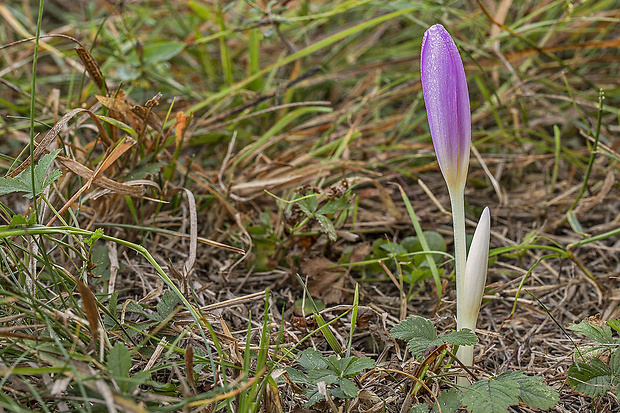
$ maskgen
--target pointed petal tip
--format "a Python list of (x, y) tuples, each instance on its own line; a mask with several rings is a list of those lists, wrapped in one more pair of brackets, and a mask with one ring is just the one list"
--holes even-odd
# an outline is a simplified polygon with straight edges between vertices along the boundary
[[(475, 231), (474, 236), (475, 238), (477, 233), (485, 233), (487, 239), (489, 237), (490, 229), (490, 209), (486, 205), (481, 215)], [(488, 239), (486, 242), (488, 243)], [(487, 248), (488, 251), (488, 245)]]
[(488, 220), (490, 220), (490, 211), (488, 206), (485, 206), (485, 207), (481, 215), (480, 220), (482, 221), (483, 219)]

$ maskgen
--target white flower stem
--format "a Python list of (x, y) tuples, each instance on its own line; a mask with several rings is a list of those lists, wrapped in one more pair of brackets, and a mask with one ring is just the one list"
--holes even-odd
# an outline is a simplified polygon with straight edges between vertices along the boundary
[[(465, 306), (471, 304), (467, 298), (463, 296), (466, 264), (467, 259), (466, 248), (465, 214), (464, 207), (464, 188), (450, 188), (449, 191), (452, 209), (455, 256), (456, 289), (457, 323), (457, 332), (465, 327), (474, 331), (476, 326), (464, 325), (463, 317)], [(460, 346), (457, 353), (457, 357), (464, 365), (469, 366), (473, 365), (473, 346)], [(459, 377), (456, 384), (463, 385), (470, 385), (466, 377)]]
[(450, 195), (453, 219), (454, 244), (455, 252), (456, 293), (457, 295), (457, 330), (461, 330), (463, 307), (465, 303), (462, 296), (464, 289), (464, 279), (466, 264), (466, 240), (465, 223), (464, 200), (464, 193), (463, 189), (450, 189)]

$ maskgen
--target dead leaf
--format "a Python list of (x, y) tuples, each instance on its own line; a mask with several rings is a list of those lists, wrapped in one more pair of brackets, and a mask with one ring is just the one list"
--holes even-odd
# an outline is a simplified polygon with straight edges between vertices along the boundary
[[(122, 195), (126, 195), (134, 197), (141, 197), (147, 190), (142, 186), (132, 186), (114, 181), (104, 176), (100, 176), (92, 181), (96, 185)], [(78, 175), (87, 180), (90, 180), (94, 173), (91, 169), (69, 158), (62, 156), (58, 156), (56, 159), (59, 163), (77, 175)]]
[(356, 323), (356, 327), (361, 328), (359, 329), (364, 329), (368, 327), (370, 322), (374, 315), (374, 311), (370, 308), (368, 307), (364, 307), (360, 306), (359, 308), (358, 306), (358, 313)]
[(342, 288), (344, 281), (342, 278), (343, 272), (341, 269), (337, 268), (337, 264), (324, 257), (315, 257), (302, 262), (301, 267), (301, 272), (308, 277), (308, 289), (312, 297), (321, 299), (326, 304), (340, 303), (342, 294)]
[(199, 394), (196, 387), (193, 368), (194, 368), (193, 358), (194, 354), (193, 345), (189, 344), (186, 349), (184, 358), (185, 364), (185, 372), (188, 383), (193, 390), (195, 395)]
[(356, 244), (351, 255), (349, 262), (352, 263), (364, 261), (372, 251), (372, 244), (365, 242), (363, 243)]
[(129, 124), (134, 131), (138, 132), (144, 127), (144, 121), (132, 110), (134, 106), (127, 102), (124, 97), (124, 94), (119, 93), (118, 97), (107, 97), (99, 95), (95, 95), (96, 99), (104, 106), (110, 110), (110, 117), (123, 121)]
[(79, 279), (76, 279), (77, 286), (81, 297), (83, 302), (83, 308), (86, 314), (90, 327), (92, 337), (91, 342), (91, 346), (97, 342), (98, 334), (98, 319), (99, 321), (96, 299), (90, 288)]
[(163, 124), (161, 120), (150, 108), (146, 108), (135, 105), (137, 106), (132, 106), (131, 111), (140, 118), (143, 122), (147, 124), (156, 131), (161, 131)]
[(104, 80), (102, 73), (98, 64), (90, 52), (82, 47), (76, 47), (75, 49), (78, 55), (89, 75), (92, 81), (97, 85), (100, 90), (105, 90), (106, 96), (109, 92)]
[(182, 111), (178, 111), (176, 115), (175, 130), (175, 140), (177, 148), (181, 145), (183, 137), (188, 125), (190, 116), (186, 115)]
[[(101, 123), (95, 114), (89, 110), (80, 108), (76, 108), (65, 114), (45, 135), (34, 150), (32, 158), (36, 163), (40, 156), (47, 152), (47, 148), (66, 125), (75, 115), (82, 112), (86, 112), (93, 120), (101, 136), (102, 141), (109, 146), (112, 144), (112, 140), (107, 135)], [(31, 161), (31, 157), (29, 157), (15, 169), (6, 175), (9, 177), (15, 177), (27, 168)]]

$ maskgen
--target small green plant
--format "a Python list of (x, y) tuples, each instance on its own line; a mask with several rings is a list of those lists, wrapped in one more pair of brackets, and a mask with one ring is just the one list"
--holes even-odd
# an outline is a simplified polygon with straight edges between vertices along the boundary
[[(501, 413), (506, 412), (508, 407), (522, 403), (532, 408), (549, 409), (555, 406), (560, 399), (554, 389), (541, 382), (542, 378), (528, 376), (519, 371), (508, 371), (494, 377), (478, 381), (462, 392), (452, 389), (442, 392), (438, 397), (431, 411), (439, 413), (438, 404), (441, 408), (441, 413), (447, 413), (456, 412), (460, 407), (464, 407), (468, 412), (477, 413)], [(411, 411), (417, 413), (428, 413), (429, 409), (427, 405), (420, 403), (413, 407)]]
[(315, 220), (320, 224), (321, 232), (327, 235), (332, 242), (337, 240), (336, 228), (344, 223), (352, 206), (349, 200), (350, 193), (351, 191), (344, 180), (342, 186), (335, 186), (328, 189), (326, 193), (317, 188), (312, 188), (312, 190), (307, 190), (305, 195), (294, 199), (295, 204), (293, 210), (294, 215), (297, 208), (302, 212), (304, 216), (302, 220), (297, 224), (293, 230), (295, 232), (307, 225), (310, 221)]
[(574, 360), (567, 372), (567, 381), (574, 391), (593, 397), (600, 396), (610, 391), (620, 398), (620, 338), (614, 338), (613, 331), (620, 335), (620, 320), (613, 319), (603, 323), (598, 317), (572, 324), (567, 328), (598, 343), (577, 347), (574, 356)]
[(259, 214), (260, 225), (248, 225), (247, 230), (252, 238), (253, 246), (253, 253), (251, 261), (251, 265), (258, 271), (266, 271), (275, 268), (278, 263), (278, 252), (281, 248), (281, 244), (280, 235), (275, 232), (271, 220), (271, 211), (267, 209)]
[[(463, 387), (462, 391), (452, 390), (442, 392), (438, 397), (432, 412), (438, 412), (437, 402), (441, 408), (441, 412), (456, 412), (461, 406), (474, 413), (505, 412), (508, 406), (523, 403), (531, 407), (543, 409), (552, 408), (560, 400), (556, 391), (542, 382), (542, 378), (528, 376), (521, 372), (508, 371), (493, 377), (477, 381), (470, 387)], [(421, 317), (409, 317), (394, 327), (390, 333), (390, 338), (406, 340), (409, 351), (422, 362), (423, 369), (417, 374), (421, 382), (427, 382), (433, 379), (427, 374), (430, 368), (438, 375), (442, 369), (447, 370), (452, 363), (442, 364), (447, 355), (453, 356), (458, 346), (471, 346), (477, 343), (477, 336), (468, 328), (438, 335), (436, 328), (430, 321)], [(428, 413), (429, 407), (421, 403), (414, 406), (411, 411), (417, 413)], [(435, 353), (423, 360), (424, 352), (436, 346), (441, 352), (437, 358)], [(413, 389), (416, 393), (422, 386), (418, 382)], [(455, 346), (450, 351), (448, 345)]]
[(401, 339), (407, 342), (407, 346), (410, 351), (416, 358), (421, 359), (424, 351), (432, 347), (444, 344), (451, 344), (456, 346), (473, 345), (478, 342), (476, 335), (471, 331), (467, 329), (445, 333), (439, 336), (435, 327), (432, 322), (422, 317), (410, 317), (397, 324), (390, 332), (390, 338), (397, 339)]
[[(400, 243), (393, 242), (383, 239), (378, 239), (373, 242), (372, 251), (367, 257), (367, 261), (373, 260), (374, 261), (382, 260), (385, 265), (391, 270), (396, 270), (396, 262), (400, 263), (400, 269), (403, 275), (403, 280), (412, 286), (433, 276), (421, 243), (418, 236), (412, 236), (404, 238)], [(447, 249), (446, 243), (443, 237), (438, 232), (432, 231), (424, 231), (424, 235), (428, 244), (429, 249), (433, 251), (445, 253)], [(384, 273), (383, 267), (376, 262), (372, 262), (364, 267), (365, 273), (370, 275)], [(439, 264), (443, 259), (442, 255), (437, 254), (433, 256), (435, 263)], [(443, 274), (443, 270), (440, 270), (440, 274)]]
[(107, 358), (107, 367), (112, 379), (115, 381), (121, 391), (126, 392), (130, 392), (137, 388), (140, 384), (145, 384), (150, 381), (149, 379), (150, 373), (146, 371), (139, 371), (130, 375), (130, 370), (133, 364), (132, 359), (132, 351), (129, 350), (126, 345), (118, 341), (110, 351)]
[(356, 398), (360, 390), (351, 379), (364, 370), (374, 368), (374, 360), (369, 358), (345, 357), (339, 358), (335, 355), (324, 357), (319, 351), (309, 348), (302, 352), (298, 362), (304, 371), (289, 367), (286, 370), (289, 377), (293, 382), (306, 388), (303, 393), (308, 397), (308, 401), (305, 405), (309, 407), (325, 399), (323, 392), (318, 386), (325, 386), (326, 392), (331, 398), (342, 399)]
[[(283, 255), (287, 254), (292, 244), (310, 242), (309, 246), (315, 242), (319, 235), (324, 234), (333, 242), (337, 240), (337, 228), (342, 227), (349, 216), (353, 207), (351, 200), (351, 189), (345, 180), (326, 189), (322, 189), (307, 185), (295, 189), (295, 194), (292, 200), (286, 200), (270, 194), (288, 207), (284, 213), (287, 236), (284, 240), (281, 231), (276, 230), (272, 224), (271, 210), (267, 209), (259, 214), (260, 225), (249, 225), (247, 231), (251, 235), (254, 247), (250, 261), (256, 271), (266, 271), (276, 267)], [(318, 221), (318, 231), (314, 230), (308, 231), (307, 230)]]

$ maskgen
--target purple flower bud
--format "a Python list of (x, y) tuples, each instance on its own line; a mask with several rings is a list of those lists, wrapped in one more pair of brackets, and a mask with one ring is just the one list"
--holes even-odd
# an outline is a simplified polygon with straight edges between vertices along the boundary
[(421, 58), (421, 79), (429, 126), (439, 165), (449, 189), (464, 188), (469, 161), (471, 136), (471, 119), (469, 99), (464, 67), (455, 43), (442, 25), (436, 24), (427, 30), (422, 41)]

